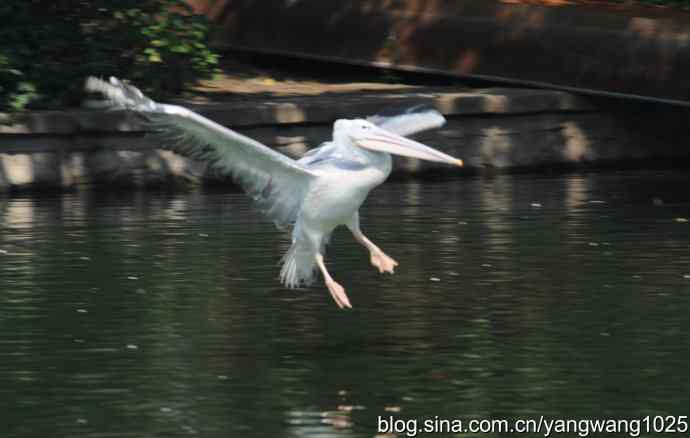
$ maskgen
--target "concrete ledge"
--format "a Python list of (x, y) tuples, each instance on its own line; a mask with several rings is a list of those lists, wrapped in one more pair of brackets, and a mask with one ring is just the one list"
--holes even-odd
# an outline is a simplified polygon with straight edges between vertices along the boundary
[[(176, 102), (228, 126), (238, 127), (264, 125), (278, 125), (306, 123), (330, 123), (338, 118), (359, 117), (374, 114), (387, 107), (396, 106), (404, 107), (422, 103), (432, 105), (448, 116), (487, 114), (517, 114), (562, 111), (587, 111), (595, 109), (586, 100), (564, 92), (543, 90), (512, 89), (452, 90), (440, 88), (424, 88), (423, 91), (407, 92), (383, 92), (266, 98), (245, 97), (240, 101), (225, 101), (209, 103), (198, 103), (183, 101)], [(110, 131), (119, 132), (138, 131), (139, 127), (135, 119), (122, 111), (80, 110), (26, 112), (15, 115), (0, 114), (0, 134), (27, 134), (72, 135), (78, 133), (99, 133)], [(8, 144), (3, 139), (0, 147)]]
[[(332, 124), (335, 119), (359, 117), (397, 108), (402, 109), (421, 104), (433, 105), (447, 116), (448, 123), (443, 129), (422, 134), (422, 141), (464, 159), (470, 169), (487, 167), (504, 168), (568, 163), (573, 164), (645, 158), (687, 156), (688, 135), (684, 132), (688, 114), (680, 114), (677, 109), (665, 113), (644, 114), (645, 110), (602, 105), (564, 92), (543, 90), (511, 89), (464, 90), (449, 88), (418, 87), (404, 92), (381, 92), (262, 98), (245, 97), (241, 100), (207, 103), (177, 102), (296, 158), (331, 137)], [(197, 182), (218, 179), (206, 166), (158, 149), (132, 116), (125, 111), (81, 110), (33, 112), (13, 116), (0, 115), (5, 124), (0, 126), (0, 189), (31, 187), (69, 187), (85, 184), (152, 185)], [(406, 159), (396, 159), (395, 173), (415, 174), (438, 169), (438, 165)]]

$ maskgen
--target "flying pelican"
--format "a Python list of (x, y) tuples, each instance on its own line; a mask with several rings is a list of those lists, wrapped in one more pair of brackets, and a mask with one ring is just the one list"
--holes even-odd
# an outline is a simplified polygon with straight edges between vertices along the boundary
[(298, 160), (294, 160), (252, 139), (242, 135), (181, 106), (157, 103), (147, 97), (137, 88), (112, 77), (109, 82), (91, 76), (86, 82), (86, 90), (103, 94), (114, 108), (129, 110), (142, 117), (149, 126), (164, 135), (162, 147), (191, 158), (207, 161), (222, 173), (233, 177), (278, 227), (293, 225), (291, 246), (283, 258), (280, 280), (287, 288), (294, 288), (312, 283), (318, 268), (333, 299), (340, 308), (352, 308), (344, 288), (331, 277), (324, 263), (324, 248), (336, 226), (345, 225), (357, 241), (369, 251), (371, 264), (382, 273), (392, 273), (398, 264), (361, 232), (358, 210), (371, 190), (382, 183), (391, 172), (393, 154), (458, 166), (464, 165), (461, 160), (404, 137), (425, 130), (442, 126), (445, 122), (444, 116), (431, 108), (392, 117), (375, 116), (368, 119), (340, 119), (334, 122), (332, 140), (310, 151)]

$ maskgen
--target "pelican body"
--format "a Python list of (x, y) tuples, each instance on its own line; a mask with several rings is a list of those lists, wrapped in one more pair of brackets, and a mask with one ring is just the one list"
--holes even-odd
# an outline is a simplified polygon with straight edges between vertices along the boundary
[(369, 251), (371, 263), (382, 273), (392, 273), (398, 264), (363, 234), (360, 228), (359, 209), (371, 190), (385, 181), (392, 169), (392, 154), (462, 166), (462, 161), (404, 136), (441, 126), (446, 122), (441, 114), (432, 109), (417, 110), (391, 117), (374, 116), (367, 119), (340, 119), (334, 123), (332, 140), (310, 151), (298, 160), (294, 160), (252, 139), (233, 131), (181, 106), (156, 103), (142, 94), (137, 88), (113, 78), (108, 82), (92, 77), (85, 82), (87, 90), (101, 93), (111, 101), (113, 107), (133, 111), (161, 136), (161, 146), (191, 158), (207, 161), (220, 172), (231, 175), (254, 200), (258, 207), (280, 227), (293, 226), (291, 246), (283, 258), (280, 279), (287, 288), (295, 288), (313, 283), (317, 270), (321, 272), (326, 286), (339, 308), (351, 308), (351, 303), (343, 287), (332, 278), (325, 265), (323, 255), (331, 234), (336, 227), (344, 225), (352, 232), (354, 238)]

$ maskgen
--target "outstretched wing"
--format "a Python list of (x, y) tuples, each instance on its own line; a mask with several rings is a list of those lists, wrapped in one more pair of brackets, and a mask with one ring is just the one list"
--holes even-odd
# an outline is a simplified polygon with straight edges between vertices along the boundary
[(318, 146), (308, 151), (298, 160), (299, 163), (308, 167), (312, 165), (320, 162), (327, 158), (332, 156), (337, 153), (337, 145), (332, 142), (325, 142)]
[(310, 184), (316, 175), (300, 163), (254, 140), (229, 129), (181, 106), (156, 103), (142, 94), (137, 88), (113, 78), (108, 82), (92, 77), (86, 81), (86, 90), (101, 93), (109, 99), (114, 107), (130, 110), (143, 117), (146, 123), (162, 135), (162, 147), (191, 158), (208, 162), (222, 174), (232, 176), (257, 203), (259, 207), (280, 227), (294, 222)]
[(367, 120), (376, 125), (384, 129), (402, 136), (409, 136), (423, 131), (440, 127), (444, 125), (446, 120), (442, 114), (428, 105), (418, 105), (403, 112), (390, 115), (381, 114), (368, 117)]

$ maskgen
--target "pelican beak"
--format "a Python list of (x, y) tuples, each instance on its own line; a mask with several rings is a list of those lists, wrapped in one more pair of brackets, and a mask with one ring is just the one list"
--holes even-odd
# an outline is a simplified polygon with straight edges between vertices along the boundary
[(364, 148), (376, 151), (429, 161), (440, 162), (461, 167), (463, 166), (463, 161), (432, 148), (423, 144), (398, 135), (394, 134), (383, 129), (377, 129), (368, 136), (354, 140), (357, 145)]

